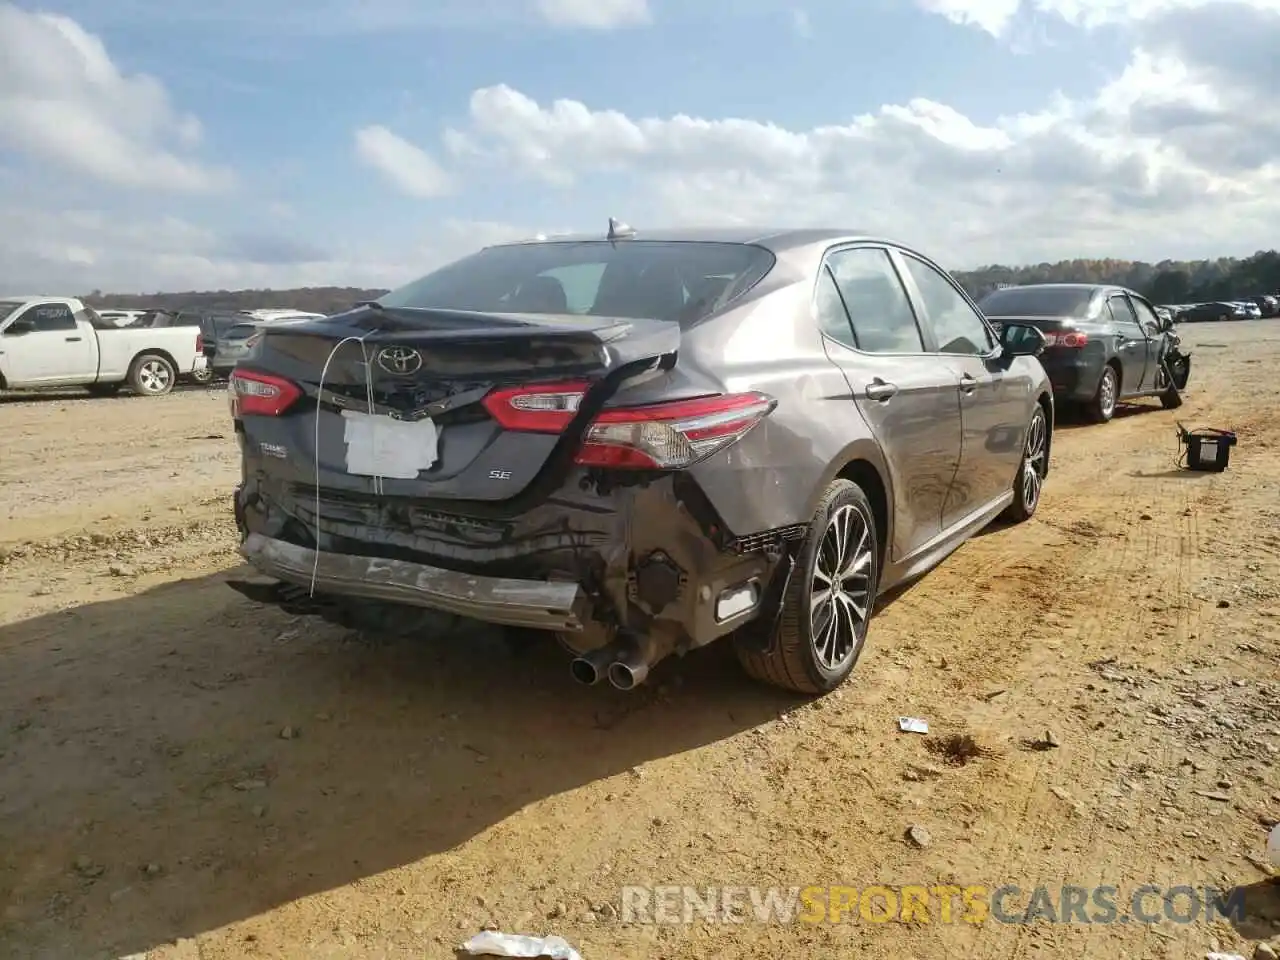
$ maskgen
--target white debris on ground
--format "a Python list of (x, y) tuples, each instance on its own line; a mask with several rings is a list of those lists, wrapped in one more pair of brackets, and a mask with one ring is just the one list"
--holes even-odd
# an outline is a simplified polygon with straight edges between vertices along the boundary
[(475, 935), (462, 945), (461, 950), (473, 956), (490, 956), (520, 958), (547, 958), (551, 960), (582, 960), (581, 955), (564, 939), (554, 935), (543, 938), (507, 934), (494, 931), (485, 931)]

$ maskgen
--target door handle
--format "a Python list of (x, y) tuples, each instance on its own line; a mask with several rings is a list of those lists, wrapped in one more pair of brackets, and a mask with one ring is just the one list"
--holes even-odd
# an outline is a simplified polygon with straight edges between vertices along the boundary
[(961, 392), (967, 395), (973, 393), (978, 384), (977, 380), (965, 373), (960, 379), (960, 388)]
[(879, 378), (875, 378), (872, 382), (866, 386), (865, 390), (867, 398), (882, 402), (888, 401), (891, 397), (895, 395), (898, 389), (897, 385), (885, 381)]
[(79, 342), (82, 338), (78, 336), (73, 337), (65, 337), (66, 342)]

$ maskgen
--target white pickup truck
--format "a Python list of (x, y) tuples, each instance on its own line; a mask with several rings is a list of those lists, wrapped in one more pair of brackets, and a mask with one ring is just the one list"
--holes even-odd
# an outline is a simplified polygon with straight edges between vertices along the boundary
[(126, 384), (141, 397), (168, 394), (180, 377), (198, 376), (207, 365), (199, 326), (119, 328), (74, 298), (46, 297), (0, 297), (0, 390), (83, 386), (96, 396), (113, 394)]

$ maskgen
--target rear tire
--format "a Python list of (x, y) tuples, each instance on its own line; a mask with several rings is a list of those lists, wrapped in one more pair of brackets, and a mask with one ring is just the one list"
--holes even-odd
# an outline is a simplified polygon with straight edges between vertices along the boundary
[(752, 649), (749, 641), (735, 641), (736, 655), (747, 674), (765, 683), (800, 694), (819, 695), (835, 689), (850, 675), (861, 656), (876, 599), (879, 579), (879, 536), (870, 502), (860, 487), (848, 480), (837, 479), (828, 487), (816, 511), (801, 547), (782, 605), (778, 634), (773, 640), (773, 650), (766, 652)]
[(1120, 382), (1119, 376), (1114, 366), (1109, 364), (1104, 367), (1097, 390), (1092, 400), (1087, 404), (1086, 412), (1093, 423), (1107, 423), (1113, 418), (1117, 401), (1119, 396)]
[(128, 374), (128, 382), (134, 393), (140, 396), (163, 396), (172, 390), (176, 380), (176, 371), (174, 365), (163, 355), (152, 353), (144, 353), (135, 358)]
[(1022, 462), (1017, 472), (1013, 486), (1014, 500), (1004, 512), (1003, 517), (1011, 523), (1021, 523), (1031, 518), (1036, 511), (1042, 491), (1044, 478), (1047, 471), (1048, 445), (1048, 422), (1043, 408), (1038, 403), (1028, 425)]

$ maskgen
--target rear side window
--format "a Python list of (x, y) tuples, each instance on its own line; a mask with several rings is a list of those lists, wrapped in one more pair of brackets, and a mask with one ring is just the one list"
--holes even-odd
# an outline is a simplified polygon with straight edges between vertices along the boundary
[(817, 320), (822, 333), (839, 343), (852, 348), (857, 348), (857, 343), (853, 333), (853, 329), (835, 280), (828, 267), (824, 265), (819, 275), (815, 296), (815, 311)]
[(613, 244), (606, 241), (552, 241), (487, 248), (383, 296), (378, 302), (389, 308), (437, 308), (463, 311), (654, 319), (690, 325), (724, 306), (762, 279), (773, 266), (774, 256), (762, 247), (738, 243), (625, 240)]
[(906, 292), (887, 252), (879, 248), (855, 248), (832, 253), (828, 258), (828, 264), (851, 322), (857, 349), (872, 353), (923, 353), (924, 347), (916, 318)]

